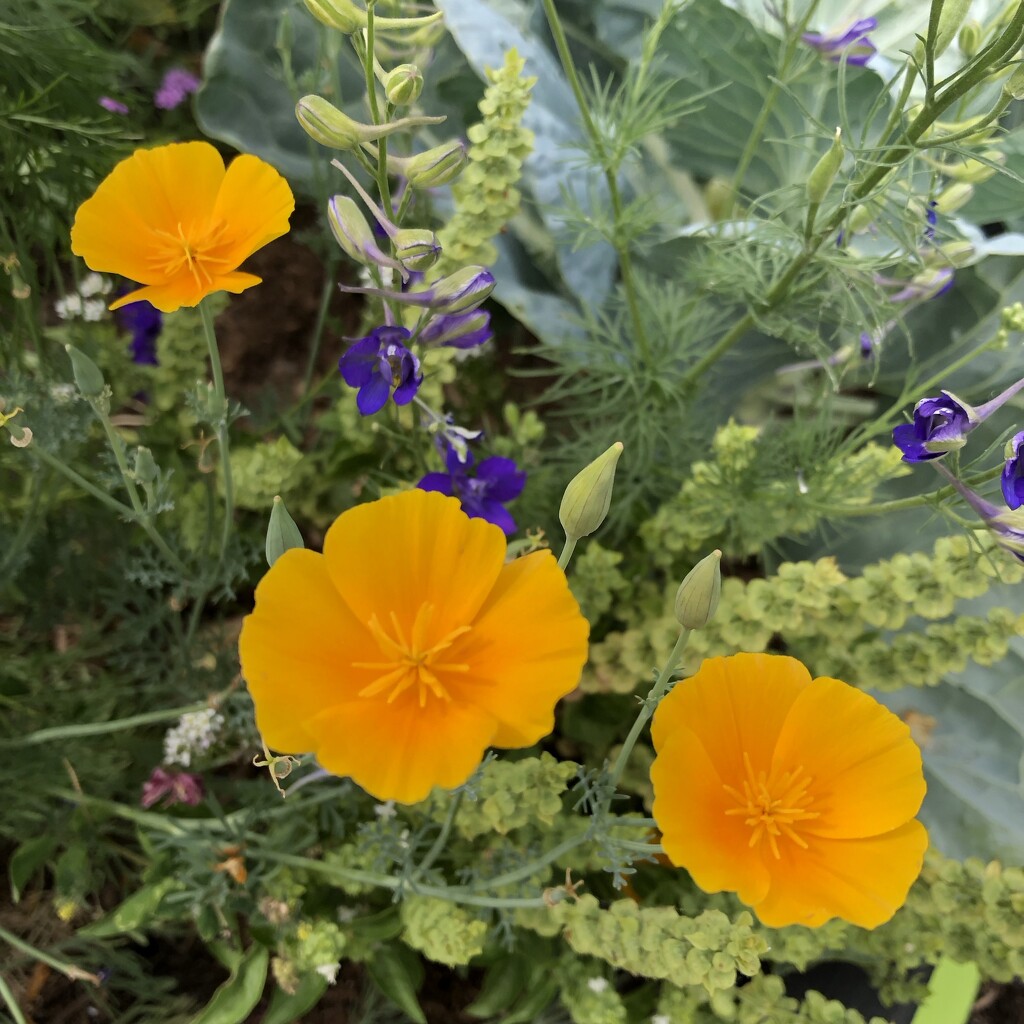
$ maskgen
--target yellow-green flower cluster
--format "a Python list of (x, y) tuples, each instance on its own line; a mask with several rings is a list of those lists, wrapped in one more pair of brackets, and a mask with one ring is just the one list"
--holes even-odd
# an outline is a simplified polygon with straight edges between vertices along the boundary
[(626, 1024), (627, 1018), (626, 1006), (600, 962), (568, 956), (563, 958), (559, 966), (560, 1000), (575, 1024)]
[(538, 824), (548, 829), (562, 812), (562, 796), (570, 779), (576, 774), (577, 766), (571, 762), (560, 762), (546, 752), (537, 757), (516, 761), (490, 761), (482, 769), (479, 780), (474, 784), (477, 800), (463, 800), (455, 819), (456, 830), (467, 839), (495, 833), (502, 835), (529, 824)]
[(272, 504), (274, 496), (288, 490), (289, 480), (304, 455), (283, 435), (272, 442), (264, 442), (248, 447), (241, 447), (232, 452), (232, 473), (237, 507), (257, 510), (265, 513)]
[(521, 197), (516, 185), (521, 177), (523, 161), (533, 148), (533, 133), (521, 125), (536, 78), (521, 75), (526, 62), (511, 48), (507, 53), (504, 66), (497, 70), (488, 69), (487, 74), (490, 83), (479, 105), (483, 120), (468, 129), (469, 163), (453, 188), (455, 211), (450, 221), (438, 234), (444, 254), (436, 272), (443, 275), (465, 265), (491, 266), (497, 257), (491, 241), (518, 211)]
[(410, 894), (401, 904), (401, 919), (404, 927), (403, 942), (424, 954), (429, 959), (451, 966), (467, 964), (472, 958), (482, 952), (488, 929), (486, 922), (476, 917), (463, 907), (438, 898)]
[(592, 539), (573, 561), (573, 570), (570, 580), (571, 589), (588, 621), (594, 623), (599, 617), (612, 609), (617, 596), (625, 592), (630, 585), (618, 567), (624, 556), (619, 552), (606, 549)]
[(685, 917), (671, 907), (642, 908), (631, 899), (615, 901), (608, 910), (603, 910), (594, 895), (583, 896), (557, 904), (551, 912), (561, 924), (566, 940), (577, 953), (601, 958), (613, 966), (643, 977), (669, 979), (681, 986), (702, 986), (708, 994), (732, 988), (739, 974), (753, 976), (760, 971), (760, 959), (769, 946), (754, 930), (752, 916), (744, 910), (731, 919), (719, 910), (708, 910), (695, 917)]

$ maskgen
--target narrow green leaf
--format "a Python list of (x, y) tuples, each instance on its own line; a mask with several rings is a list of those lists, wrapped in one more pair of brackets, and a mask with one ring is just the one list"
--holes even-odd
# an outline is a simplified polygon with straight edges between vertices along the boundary
[(367, 966), (368, 973), (383, 995), (401, 1009), (407, 1016), (418, 1024), (427, 1024), (426, 1018), (417, 1000), (416, 993), (423, 980), (423, 968), (418, 956), (404, 946), (387, 946), (379, 949)]
[(25, 841), (20, 844), (10, 859), (8, 870), (12, 899), (16, 904), (20, 899), (22, 891), (29, 880), (46, 862), (52, 855), (56, 846), (56, 839), (51, 835), (42, 835)]
[(219, 987), (206, 1007), (193, 1019), (192, 1024), (243, 1024), (258, 1003), (265, 985), (270, 955), (266, 947), (255, 945), (247, 953), (234, 973)]
[(328, 987), (328, 980), (319, 974), (313, 973), (305, 976), (300, 982), (295, 992), (289, 995), (279, 988), (275, 989), (266, 1012), (260, 1024), (291, 1024), (314, 1007), (319, 1001)]

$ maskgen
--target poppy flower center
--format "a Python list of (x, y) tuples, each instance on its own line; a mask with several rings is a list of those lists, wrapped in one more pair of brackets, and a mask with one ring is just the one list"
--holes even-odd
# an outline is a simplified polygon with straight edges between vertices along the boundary
[(354, 662), (352, 667), (380, 671), (380, 677), (358, 692), (361, 697), (374, 697), (386, 692), (388, 704), (410, 688), (416, 687), (420, 706), (425, 706), (428, 694), (446, 701), (451, 699), (445, 685), (444, 677), (451, 673), (460, 674), (468, 672), (469, 664), (446, 660), (445, 652), (456, 639), (469, 631), (469, 626), (458, 627), (437, 639), (430, 628), (435, 606), (426, 601), (419, 608), (410, 631), (406, 633), (394, 612), (390, 614), (391, 631), (386, 630), (375, 613), (367, 624), (385, 659), (378, 662)]
[(814, 797), (808, 791), (813, 779), (805, 773), (802, 766), (778, 776), (769, 777), (764, 771), (755, 774), (748, 754), (744, 753), (746, 776), (741, 789), (726, 785), (722, 788), (737, 802), (737, 806), (724, 812), (729, 816), (743, 816), (745, 824), (752, 829), (749, 846), (753, 848), (766, 839), (774, 858), (780, 858), (778, 839), (784, 836), (806, 850), (807, 844), (794, 826), (799, 822), (819, 817), (819, 813), (807, 810)]
[(161, 244), (155, 248), (150, 260), (154, 269), (168, 278), (173, 278), (185, 273), (191, 275), (199, 287), (204, 288), (212, 283), (215, 275), (225, 272), (225, 260), (215, 255), (214, 250), (225, 225), (218, 224), (201, 231), (194, 230), (187, 233), (179, 222), (176, 233), (160, 230), (155, 231)]

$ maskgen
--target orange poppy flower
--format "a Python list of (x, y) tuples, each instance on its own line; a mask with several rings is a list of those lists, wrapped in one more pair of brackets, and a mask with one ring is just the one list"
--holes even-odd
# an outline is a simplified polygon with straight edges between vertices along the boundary
[(261, 282), (260, 277), (237, 270), (244, 260), (272, 240), (288, 232), (295, 199), (286, 181), (273, 167), (253, 155), (237, 156), (226, 170), (218, 150), (207, 142), (189, 142), (139, 150), (119, 163), (78, 210), (71, 234), (72, 249), (94, 271), (113, 273), (145, 285), (112, 303), (110, 309), (145, 299), (164, 312), (198, 304), (206, 295), (223, 290), (238, 293)]
[(542, 550), (505, 563), (506, 541), (502, 530), (481, 519), (469, 519), (456, 499), (433, 492), (414, 490), (351, 508), (337, 519), (326, 535), (323, 554), (291, 548), (278, 559), (257, 587), (255, 609), (245, 620), (240, 639), (241, 666), (255, 705), (257, 725), (270, 748), (289, 753), (312, 751), (324, 769), (351, 778), (377, 799), (412, 803), (425, 798), (434, 786), (453, 788), (468, 780), (488, 746), (511, 748), (530, 746), (552, 730), (554, 703), (575, 687), (587, 656), (588, 626), (552, 554)]
[(685, 868), (706, 892), (735, 891), (769, 927), (798, 924), (816, 927), (835, 916), (869, 929), (887, 921), (903, 903), (921, 868), (929, 837), (915, 817), (925, 793), (921, 756), (906, 724), (864, 692), (833, 678), (812, 679), (806, 668), (796, 659), (760, 653), (706, 659), (695, 676), (676, 685), (658, 706), (651, 726), (657, 755), (651, 770), (654, 793), (653, 814), (663, 834), (662, 846), (674, 865)]

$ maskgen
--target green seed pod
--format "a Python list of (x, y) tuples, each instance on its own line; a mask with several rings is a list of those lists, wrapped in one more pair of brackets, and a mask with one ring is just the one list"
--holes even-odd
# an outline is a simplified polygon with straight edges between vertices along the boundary
[(104, 394), (106, 387), (106, 383), (102, 373), (93, 361), (78, 349), (69, 344), (65, 346), (71, 362), (74, 379), (80, 393), (84, 397), (88, 399), (98, 398)]
[(272, 566), (285, 551), (294, 548), (305, 548), (300, 531), (288, 512), (281, 497), (274, 496), (266, 537), (265, 552), (268, 565)]
[(716, 549), (693, 567), (684, 579), (677, 592), (674, 607), (674, 613), (677, 620), (683, 628), (694, 630), (703, 628), (713, 619), (718, 606), (721, 589), (721, 572), (720, 567), (721, 551)]
[(974, 186), (966, 182), (959, 181), (946, 187), (936, 198), (936, 208), (939, 213), (946, 215), (950, 214), (958, 210), (968, 203), (974, 194)]
[(949, 177), (959, 182), (964, 182), (972, 185), (982, 183), (998, 173), (998, 167), (1006, 163), (1006, 155), (998, 150), (986, 150), (981, 154), (985, 159), (968, 159), (961, 162), (953, 162), (941, 165), (942, 171)]
[(837, 126), (831, 147), (819, 160), (811, 172), (807, 181), (806, 190), (807, 199), (810, 204), (820, 204), (825, 198), (841, 167), (845, 153), (841, 140), (841, 129)]
[(394, 236), (395, 255), (404, 268), (410, 271), (421, 272), (428, 270), (436, 264), (441, 252), (441, 247), (435, 233), (427, 229), (399, 229)]
[(385, 93), (389, 102), (396, 106), (406, 106), (416, 102), (422, 92), (424, 82), (422, 74), (419, 68), (412, 64), (401, 64), (385, 76), (384, 83)]
[(406, 178), (413, 188), (433, 188), (449, 183), (460, 174), (467, 162), (468, 158), (466, 147), (461, 141), (453, 140), (408, 158), (393, 158), (389, 153), (388, 162), (389, 171), (400, 174)]
[(559, 518), (568, 539), (573, 542), (596, 531), (606, 518), (610, 507), (616, 466), (623, 449), (622, 442), (616, 442), (577, 474), (566, 487), (559, 510)]
[(957, 36), (967, 16), (972, 0), (944, 0), (939, 17), (936, 35), (934, 57), (939, 57), (949, 46)]

